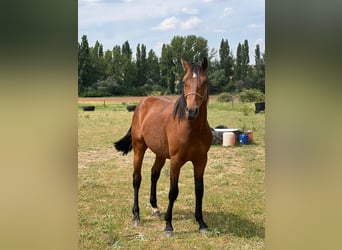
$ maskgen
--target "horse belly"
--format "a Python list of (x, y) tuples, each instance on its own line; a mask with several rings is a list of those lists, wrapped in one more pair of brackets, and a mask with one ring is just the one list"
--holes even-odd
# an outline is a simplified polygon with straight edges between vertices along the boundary
[(153, 152), (158, 156), (164, 158), (170, 158), (169, 149), (168, 144), (166, 140), (166, 137), (160, 133), (162, 131), (150, 130), (151, 131), (146, 134), (145, 132), (145, 137), (144, 137), (146, 145), (150, 148), (152, 152)]
[(143, 133), (144, 140), (148, 148), (149, 148), (157, 155), (164, 158), (170, 158), (169, 148), (168, 141), (165, 129), (165, 124), (164, 126), (161, 124), (156, 122), (152, 119), (145, 119), (142, 129)]

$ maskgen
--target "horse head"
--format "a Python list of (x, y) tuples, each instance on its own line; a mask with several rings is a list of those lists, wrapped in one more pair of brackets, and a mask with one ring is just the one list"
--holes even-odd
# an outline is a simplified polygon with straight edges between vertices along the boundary
[(196, 119), (199, 113), (199, 109), (203, 103), (207, 103), (208, 97), (208, 79), (206, 73), (208, 63), (206, 58), (204, 58), (200, 66), (199, 65), (189, 64), (186, 60), (181, 60), (182, 66), (185, 72), (183, 79), (184, 85), (184, 89), (183, 91), (186, 102), (185, 115), (188, 120), (192, 120)]

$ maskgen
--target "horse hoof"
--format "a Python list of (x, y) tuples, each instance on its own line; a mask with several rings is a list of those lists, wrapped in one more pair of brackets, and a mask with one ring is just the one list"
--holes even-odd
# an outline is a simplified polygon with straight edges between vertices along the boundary
[(199, 228), (199, 232), (203, 235), (209, 232), (209, 229), (207, 228), (201, 228), (200, 230)]
[(154, 217), (159, 218), (161, 217), (160, 211), (156, 211), (152, 213), (153, 218)]
[(140, 222), (138, 219), (136, 219), (132, 221), (132, 225), (135, 227), (139, 226)]
[(174, 232), (172, 231), (164, 231), (164, 234), (166, 238), (169, 238), (174, 236)]

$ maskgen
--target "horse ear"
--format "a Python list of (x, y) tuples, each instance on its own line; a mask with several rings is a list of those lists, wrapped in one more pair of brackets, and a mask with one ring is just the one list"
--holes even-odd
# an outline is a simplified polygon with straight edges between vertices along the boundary
[(186, 61), (182, 59), (181, 58), (181, 63), (183, 68), (185, 72), (190, 68), (190, 64)]
[(208, 58), (204, 57), (201, 65), (201, 68), (204, 72), (206, 70), (208, 65), (207, 59)]

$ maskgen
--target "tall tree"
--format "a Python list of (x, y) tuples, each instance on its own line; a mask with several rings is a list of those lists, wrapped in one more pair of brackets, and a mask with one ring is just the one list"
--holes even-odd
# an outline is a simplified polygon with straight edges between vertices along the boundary
[(197, 63), (202, 61), (203, 57), (208, 57), (208, 51), (207, 40), (201, 37), (198, 37), (194, 35), (190, 35), (185, 37), (179, 36), (174, 36), (171, 42), (171, 47), (173, 59), (173, 71), (175, 75), (175, 83), (178, 88), (178, 84), (182, 82), (183, 70), (181, 64), (181, 58), (190, 62)]
[(121, 52), (121, 48), (119, 45), (115, 45), (113, 48), (112, 53), (112, 65), (111, 74), (116, 81), (119, 85), (122, 85), (124, 80), (123, 69), (123, 60)]
[[(265, 54), (260, 51), (260, 46), (256, 44), (255, 53), (255, 65), (249, 65), (249, 46), (247, 40), (238, 44), (236, 52), (236, 58), (234, 58), (227, 39), (222, 39), (219, 50), (212, 48), (208, 57), (208, 48), (206, 39), (194, 35), (184, 36), (175, 36), (169, 44), (163, 44), (162, 51), (159, 59), (152, 49), (146, 54), (146, 46), (142, 44), (137, 46), (136, 60), (133, 60), (133, 54), (128, 41), (121, 45), (123, 46), (115, 45), (112, 50), (103, 51), (103, 46), (98, 40), (93, 47), (89, 47), (86, 35), (82, 35), (82, 40), (78, 45), (78, 71), (79, 95), (92, 94), (92, 95), (111, 94), (117, 95), (128, 94), (144, 94), (138, 91), (148, 91), (165, 89), (165, 93), (173, 94), (177, 91), (181, 90), (181, 85), (176, 86), (176, 83), (181, 83), (183, 74), (183, 70), (181, 66), (180, 60), (184, 59), (190, 62), (198, 63), (206, 56), (209, 60), (208, 70), (209, 82), (212, 92), (219, 93), (223, 91), (238, 91), (244, 88), (256, 88), (265, 91)], [(158, 85), (161, 87), (135, 88), (144, 85)]]
[(153, 50), (151, 49), (148, 53), (147, 64), (147, 68), (146, 73), (147, 83), (150, 85), (159, 85), (160, 81), (160, 70), (158, 58)]
[(89, 50), (89, 46), (87, 38), (87, 36), (83, 34), (81, 44), (79, 45), (78, 58), (78, 95), (82, 95), (92, 83), (92, 72), (91, 59)]
[(113, 62), (113, 55), (111, 50), (106, 50), (104, 56), (105, 72), (105, 73), (107, 77), (110, 76), (114, 75), (112, 73), (113, 64), (112, 66)]
[(133, 54), (128, 41), (126, 41), (122, 46), (122, 69), (123, 83), (125, 86), (126, 87), (132, 87), (136, 85), (136, 65), (133, 63), (132, 58), (132, 54)]
[(97, 40), (93, 48), (90, 48), (91, 59), (91, 63), (93, 75), (92, 79), (93, 81), (94, 82), (105, 79), (106, 76), (105, 71), (106, 73), (105, 63), (103, 55), (103, 46)]
[(146, 83), (147, 79), (147, 64), (146, 51), (146, 47), (143, 43), (140, 47), (140, 44), (138, 44), (136, 54), (136, 61), (137, 79), (137, 85), (140, 86), (144, 85)]
[[(172, 40), (171, 41), (170, 48), (172, 56), (171, 55), (173, 64), (171, 65), (169, 70), (174, 74), (174, 78), (175, 82), (173, 84), (174, 86), (179, 88), (179, 84), (181, 83), (182, 79), (181, 80), (183, 71), (181, 64), (181, 59), (189, 60), (187, 56), (185, 54), (185, 38), (181, 36), (174, 36)], [(173, 90), (176, 91), (176, 90), (177, 89)], [(175, 92), (170, 92), (173, 93)]]
[(170, 45), (167, 45), (163, 44), (161, 53), (160, 64), (161, 78), (162, 86), (164, 86), (167, 90), (167, 92), (172, 94), (175, 93), (175, 75), (173, 72), (174, 64), (173, 60), (172, 49)]
[(248, 87), (245, 83), (249, 80), (247, 78), (250, 66), (249, 65), (249, 51), (248, 40), (245, 40), (243, 44), (239, 43), (237, 49), (235, 66), (234, 71), (235, 84), (236, 90), (240, 91), (245, 88)]
[(234, 77), (235, 82), (241, 80), (242, 78), (242, 74), (243, 56), (242, 47), (241, 43), (238, 43), (236, 55), (236, 58), (234, 70)]
[(224, 81), (219, 84), (226, 85), (227, 85), (232, 78), (233, 76), (233, 64), (234, 66), (233, 57), (232, 55), (227, 38), (226, 40), (222, 39), (221, 42), (219, 51), (220, 63), (220, 69), (223, 69), (224, 71), (224, 76), (222, 80)]
[(248, 40), (245, 40), (242, 46), (242, 80), (245, 80), (246, 76), (247, 78), (249, 67), (249, 49)]
[(260, 65), (261, 63), (261, 57), (260, 50), (260, 46), (261, 45), (257, 44), (255, 50), (255, 65)]
[(255, 72), (256, 77), (255, 82), (255, 88), (259, 89), (260, 90), (264, 93), (265, 93), (265, 69), (264, 54), (261, 56), (259, 43), (256, 45), (255, 54)]

